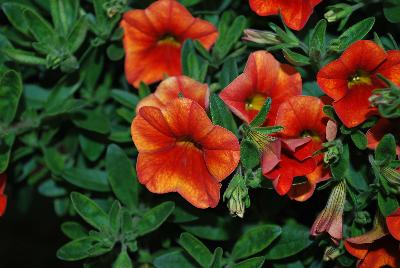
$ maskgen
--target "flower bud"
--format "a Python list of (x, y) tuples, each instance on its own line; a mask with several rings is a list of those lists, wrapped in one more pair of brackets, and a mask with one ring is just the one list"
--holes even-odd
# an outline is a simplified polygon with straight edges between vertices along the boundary
[(325, 251), (324, 253), (323, 260), (327, 262), (328, 261), (332, 261), (334, 260), (341, 255), (339, 248), (332, 246), (328, 246)]
[(239, 171), (232, 179), (227, 188), (222, 199), (227, 202), (227, 206), (229, 210), (231, 215), (236, 216), (243, 218), (245, 211), (250, 205), (250, 199), (248, 195), (248, 189), (246, 185), (245, 180)]
[(351, 5), (345, 4), (337, 4), (328, 7), (328, 10), (324, 15), (328, 22), (334, 22), (345, 18), (350, 15), (353, 11), (353, 9)]
[(269, 44), (274, 45), (283, 43), (278, 39), (278, 35), (270, 31), (263, 31), (252, 29), (245, 29), (244, 31), (244, 35), (243, 40), (253, 42), (259, 44)]
[(124, 9), (127, 4), (127, 1), (125, 0), (111, 0), (104, 3), (103, 7), (106, 11), (108, 17), (111, 18), (118, 14), (122, 13)]

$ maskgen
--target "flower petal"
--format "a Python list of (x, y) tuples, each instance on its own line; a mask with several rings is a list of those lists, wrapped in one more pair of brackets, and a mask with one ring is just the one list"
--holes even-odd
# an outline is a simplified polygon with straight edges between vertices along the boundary
[(363, 261), (361, 261), (358, 267), (361, 268), (372, 268), (391, 267), (395, 268), (400, 266), (400, 253), (399, 246), (398, 242), (388, 237), (386, 237), (374, 243), (373, 247), (369, 249), (369, 251)]
[[(289, 1), (282, 1), (281, 8), (280, 13), (281, 11), (282, 18), (285, 24), (290, 28), (294, 30), (300, 30), (304, 27), (312, 13), (314, 5), (312, 5), (310, 0), (291, 0)], [(313, 4), (315, 4), (316, 1), (313, 1)]]
[(400, 241), (400, 208), (390, 215), (386, 217), (386, 223), (389, 231), (392, 236), (396, 239)]
[(250, 0), (249, 2), (251, 9), (255, 12), (260, 16), (277, 15), (279, 12), (280, 7), (279, 0)]
[(215, 126), (208, 134), (199, 141), (202, 146), (204, 154), (204, 158), (209, 171), (214, 177), (220, 181), (224, 179), (232, 173), (236, 168), (240, 159), (240, 146), (238, 140), (234, 134), (227, 130), (219, 126)]
[(376, 70), (376, 73), (379, 73), (396, 84), (400, 86), (400, 51), (398, 50), (387, 51), (387, 58), (382, 65), (378, 66), (380, 67)]
[(351, 128), (355, 127), (363, 123), (370, 117), (377, 114), (377, 109), (371, 106), (369, 100), (370, 95), (371, 97), (372, 91), (376, 88), (373, 86), (361, 85), (363, 86), (355, 86), (349, 90), (347, 94), (341, 99), (333, 103), (333, 106), (338, 116), (343, 123), (346, 127)]
[(215, 207), (219, 203), (221, 185), (218, 182), (209, 172), (205, 164), (202, 151), (195, 147), (193, 144), (182, 142), (173, 147), (161, 152), (147, 153), (139, 153), (137, 161), (137, 172), (140, 183), (144, 184), (148, 190), (154, 193), (160, 193), (178, 192), (184, 198), (193, 205), (199, 208)]

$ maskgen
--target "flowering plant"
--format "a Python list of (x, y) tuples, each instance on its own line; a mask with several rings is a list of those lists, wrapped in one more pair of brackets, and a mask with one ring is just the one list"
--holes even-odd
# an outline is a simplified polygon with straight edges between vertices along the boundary
[(219, 1), (205, 0), (0, 0), (2, 26), (0, 32), (0, 196), (1, 263), (7, 267), (130, 267), (183, 268), (329, 267), (400, 268), (400, 50), (397, 43), (400, 19), (400, 2), (395, 0), (223, 0)]

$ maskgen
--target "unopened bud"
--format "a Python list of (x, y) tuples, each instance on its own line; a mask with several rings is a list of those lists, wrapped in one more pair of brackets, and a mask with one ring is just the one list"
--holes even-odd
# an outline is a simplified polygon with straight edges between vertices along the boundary
[(345, 18), (350, 15), (353, 11), (353, 9), (351, 5), (345, 4), (337, 4), (328, 7), (328, 10), (324, 15), (328, 22), (334, 22)]
[(339, 248), (332, 246), (328, 246), (324, 252), (323, 261), (332, 261), (334, 260), (341, 255)]
[(259, 44), (269, 44), (273, 45), (279, 44), (283, 43), (279, 40), (278, 35), (270, 31), (263, 31), (252, 29), (247, 29), (245, 30), (244, 31), (244, 35), (243, 40), (253, 42)]
[(245, 180), (239, 171), (232, 179), (227, 188), (222, 199), (227, 202), (227, 206), (229, 210), (231, 215), (236, 216), (243, 218), (246, 209), (250, 204), (250, 199), (248, 195), (248, 189), (246, 185)]
[(127, 4), (127, 1), (125, 0), (111, 0), (105, 3), (104, 3), (103, 7), (106, 11), (108, 17), (111, 18), (118, 14), (122, 13), (124, 9)]

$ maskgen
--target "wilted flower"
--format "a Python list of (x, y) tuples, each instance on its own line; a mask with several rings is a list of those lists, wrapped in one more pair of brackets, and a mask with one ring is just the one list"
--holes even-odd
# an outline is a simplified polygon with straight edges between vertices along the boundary
[(346, 185), (344, 181), (340, 181), (333, 189), (331, 193), (326, 206), (316, 219), (311, 229), (311, 235), (315, 236), (325, 232), (329, 234), (334, 243), (338, 244), (338, 241), (342, 239), (343, 217), (343, 212), (346, 199)]

